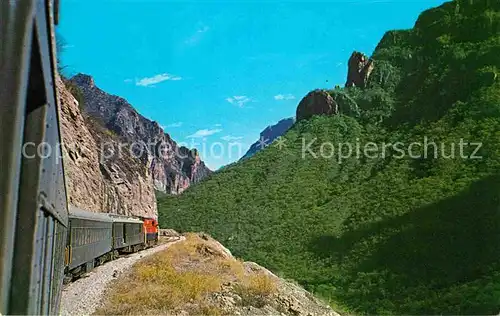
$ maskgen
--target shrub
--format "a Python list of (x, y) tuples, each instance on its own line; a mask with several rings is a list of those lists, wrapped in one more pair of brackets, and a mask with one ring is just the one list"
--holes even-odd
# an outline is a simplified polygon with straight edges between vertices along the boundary
[(249, 276), (243, 283), (236, 286), (235, 289), (237, 294), (242, 298), (241, 302), (243, 306), (252, 306), (260, 308), (266, 305), (269, 300), (269, 297), (275, 293), (276, 293), (277, 289), (275, 281), (269, 276), (263, 273), (258, 274)]
[(85, 107), (84, 106), (84, 98), (83, 93), (80, 87), (79, 87), (74, 83), (69, 80), (63, 80), (66, 88), (73, 96), (77, 101), (79, 105), (80, 110), (83, 111)]

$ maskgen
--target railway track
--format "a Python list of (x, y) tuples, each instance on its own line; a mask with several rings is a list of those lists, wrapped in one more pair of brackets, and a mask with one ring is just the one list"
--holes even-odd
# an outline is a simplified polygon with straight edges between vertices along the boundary
[[(161, 236), (158, 243), (156, 245), (150, 246), (133, 253), (118, 254), (114, 256), (114, 259), (105, 261), (100, 264), (95, 266), (94, 269), (110, 264), (117, 260), (131, 257), (137, 254), (141, 255), (150, 250), (156, 248), (161, 247), (166, 244), (174, 243), (184, 238), (185, 237), (178, 235), (180, 236)], [(75, 282), (80, 279), (88, 277), (94, 270), (90, 271), (77, 276), (70, 279), (68, 278), (64, 279), (63, 286), (63, 290), (67, 288), (71, 284)]]
[(100, 305), (101, 301), (106, 290), (111, 284), (111, 282), (122, 274), (127, 272), (136, 262), (152, 254), (165, 250), (172, 245), (185, 239), (181, 236), (169, 240), (154, 247), (135, 253), (123, 256), (115, 260), (107, 262), (101, 266), (95, 268), (84, 277), (74, 281), (64, 287), (62, 295), (60, 315), (88, 315), (93, 314)]

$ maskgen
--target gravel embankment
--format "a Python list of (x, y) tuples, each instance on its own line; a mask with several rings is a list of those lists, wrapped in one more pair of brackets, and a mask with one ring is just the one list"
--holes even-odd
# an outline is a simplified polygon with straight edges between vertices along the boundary
[(156, 247), (132, 254), (126, 257), (121, 258), (108, 262), (103, 265), (96, 268), (84, 277), (79, 279), (65, 287), (62, 293), (60, 315), (89, 315), (95, 312), (96, 308), (100, 305), (102, 297), (108, 283), (121, 273), (128, 269), (136, 262), (142, 258), (157, 252), (164, 250), (174, 243), (184, 240), (182, 236), (179, 240), (160, 245)]

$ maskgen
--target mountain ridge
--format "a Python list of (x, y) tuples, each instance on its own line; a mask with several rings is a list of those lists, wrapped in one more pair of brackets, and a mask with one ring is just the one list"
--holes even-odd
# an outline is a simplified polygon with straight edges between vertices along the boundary
[[(235, 255), (267, 267), (275, 273), (296, 280), (308, 290), (329, 301), (331, 305), (353, 314), (497, 314), (500, 307), (498, 296), (500, 277), (499, 200), (500, 140), (500, 3), (491, 1), (465, 1), (459, 0), (422, 12), (413, 29), (390, 31), (385, 34), (371, 57), (369, 79), (346, 81), (350, 87), (327, 90), (329, 105), (338, 105), (338, 113), (326, 107), (327, 112), (335, 115), (315, 115), (297, 122), (283, 137), (286, 147), (270, 146), (251, 157), (222, 170), (203, 183), (186, 191), (182, 196), (158, 199), (159, 220), (179, 231), (206, 231), (231, 249)], [(377, 155), (344, 156), (339, 144), (379, 146)], [(391, 145), (400, 143), (404, 146), (403, 158)], [(482, 145), (462, 147), (464, 143)]]
[(122, 97), (109, 94), (97, 87), (92, 76), (79, 73), (71, 78), (70, 82), (79, 88), (83, 101), (83, 108), (85, 113), (101, 122), (103, 126), (120, 136), (130, 145), (128, 149), (140, 160), (150, 168), (153, 176), (154, 185), (156, 190), (164, 193), (175, 194), (181, 193), (191, 185), (199, 182), (212, 172), (201, 159), (196, 149), (191, 150), (183, 146), (179, 146), (159, 125), (156, 121), (150, 120), (143, 116), (129, 103)]
[(80, 106), (82, 100), (78, 101), (72, 93), (76, 94), (68, 83), (57, 77), (56, 84), (60, 100), (59, 105), (61, 109), (60, 113), (64, 160), (63, 158), (68, 199), (69, 204), (89, 211), (121, 214), (152, 218), (157, 218), (157, 206), (152, 177), (149, 169), (126, 152), (121, 155), (107, 155), (101, 149), (103, 143), (118, 145), (120, 141), (117, 136), (81, 111)]
[(254, 155), (256, 153), (264, 148), (271, 143), (276, 139), (281, 136), (295, 123), (295, 117), (286, 118), (282, 119), (275, 124), (267, 126), (260, 134), (259, 140), (252, 144), (250, 147), (240, 160), (247, 159)]

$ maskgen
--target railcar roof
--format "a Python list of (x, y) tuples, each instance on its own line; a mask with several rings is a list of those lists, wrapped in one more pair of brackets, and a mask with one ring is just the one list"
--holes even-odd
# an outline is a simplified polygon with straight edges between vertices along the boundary
[(70, 205), (69, 208), (69, 217), (72, 218), (85, 219), (98, 221), (109, 222), (113, 222), (112, 218), (106, 213), (97, 213), (83, 210), (79, 208), (72, 205)]
[(143, 224), (143, 221), (133, 218), (121, 216), (116, 216), (110, 215), (110, 217), (114, 223), (132, 223)]

